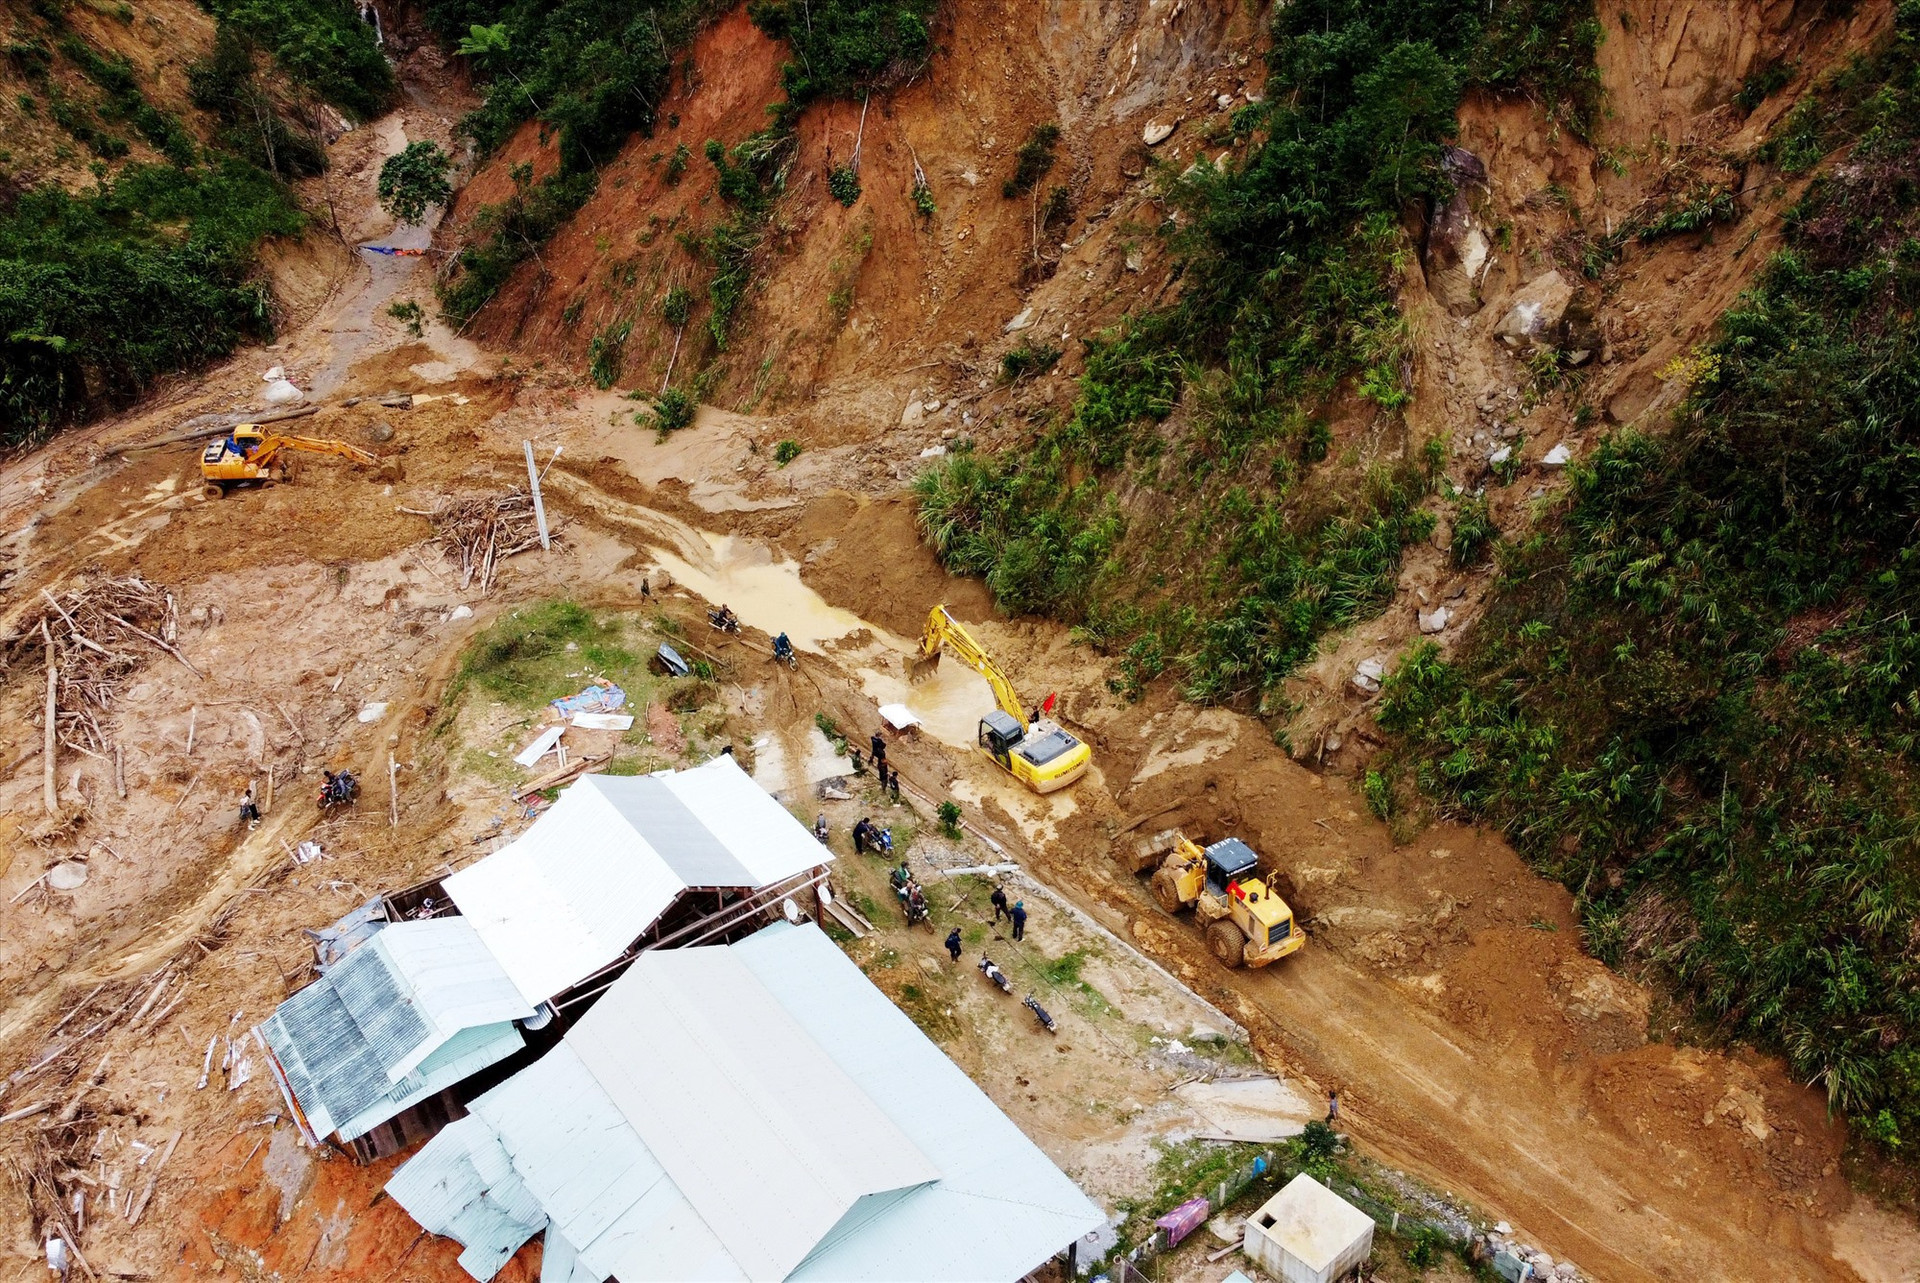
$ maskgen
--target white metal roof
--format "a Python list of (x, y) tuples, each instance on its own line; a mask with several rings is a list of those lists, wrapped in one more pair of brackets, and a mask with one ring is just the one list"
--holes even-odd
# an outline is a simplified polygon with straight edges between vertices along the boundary
[[(568, 1283), (693, 1279), (970, 1280), (1019, 1278), (1104, 1220), (1104, 1216), (817, 928), (776, 925), (735, 946), (646, 953), (552, 1053), (472, 1103), (473, 1115), (494, 1130), (519, 1179), (551, 1219), (550, 1231), (575, 1251)], [(413, 1163), (440, 1161), (423, 1150)]]
[(1369, 1216), (1303, 1172), (1272, 1197), (1250, 1218), (1264, 1234), (1277, 1242), (1286, 1252), (1317, 1273), (1325, 1272), (1341, 1254), (1372, 1235), (1375, 1224)]
[(647, 777), (585, 776), (563, 792), (557, 802), (514, 843), (445, 879), (444, 887), (529, 1003), (544, 1001), (619, 958), (686, 889), (698, 887), (755, 888), (783, 881), (833, 858), (798, 822), (724, 754), (699, 768)]
[(937, 1180), (940, 1172), (780, 1005), (738, 956), (728, 948), (698, 948), (646, 954), (567, 1036), (567, 1041), (666, 1172), (751, 1279), (782, 1279), (789, 1275), (861, 1199)]

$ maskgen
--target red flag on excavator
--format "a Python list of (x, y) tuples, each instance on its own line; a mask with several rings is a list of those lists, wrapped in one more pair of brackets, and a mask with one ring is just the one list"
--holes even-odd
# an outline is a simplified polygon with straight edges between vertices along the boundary
[(1042, 706), (1043, 712), (1050, 714), (1054, 709), (1057, 698), (1057, 693), (1049, 693)]

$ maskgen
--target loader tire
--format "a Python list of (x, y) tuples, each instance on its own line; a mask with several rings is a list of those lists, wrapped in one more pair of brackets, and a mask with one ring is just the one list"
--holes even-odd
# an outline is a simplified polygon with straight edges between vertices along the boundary
[(224, 487), (216, 483), (209, 482), (202, 486), (202, 494), (204, 499), (215, 500), (223, 498), (226, 492)]
[(1151, 889), (1155, 899), (1166, 912), (1171, 915), (1179, 913), (1183, 906), (1179, 893), (1177, 875), (1171, 870), (1163, 868), (1155, 872), (1151, 880)]
[(1206, 935), (1209, 949), (1222, 964), (1230, 968), (1239, 968), (1243, 963), (1247, 937), (1241, 929), (1231, 921), (1223, 918), (1214, 922), (1208, 927)]

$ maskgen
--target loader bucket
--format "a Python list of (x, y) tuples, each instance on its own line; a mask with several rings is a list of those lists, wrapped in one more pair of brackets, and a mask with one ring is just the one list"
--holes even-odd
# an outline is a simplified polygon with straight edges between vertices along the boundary
[(910, 684), (918, 684), (928, 679), (938, 669), (942, 652), (936, 651), (930, 655), (918, 655), (909, 659), (907, 663), (907, 676)]

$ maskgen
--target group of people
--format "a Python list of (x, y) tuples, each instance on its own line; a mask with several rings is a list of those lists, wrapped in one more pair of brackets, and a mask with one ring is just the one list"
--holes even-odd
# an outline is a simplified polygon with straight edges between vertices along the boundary
[(1010, 908), (1004, 887), (996, 885), (990, 897), (994, 910), (993, 922), (997, 925), (1004, 915), (1012, 924), (1012, 940), (1023, 941), (1027, 915), (1023, 901), (1014, 901)]
[(903, 906), (909, 927), (928, 918), (929, 912), (923, 888), (912, 874), (907, 861), (903, 859), (898, 867), (890, 872), (890, 883)]

